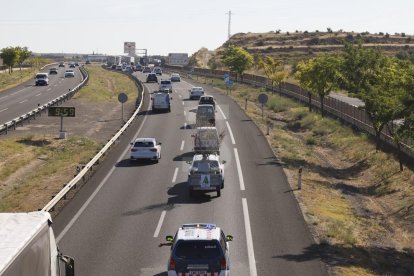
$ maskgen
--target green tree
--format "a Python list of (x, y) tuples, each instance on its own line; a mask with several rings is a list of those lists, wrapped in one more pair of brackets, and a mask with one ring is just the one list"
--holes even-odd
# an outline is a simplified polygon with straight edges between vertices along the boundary
[(338, 82), (339, 74), (338, 69), (340, 65), (340, 60), (337, 56), (329, 55), (324, 55), (311, 59), (307, 61), (303, 61), (299, 63), (296, 69), (295, 77), (300, 83), (302, 87), (308, 90), (309, 100), (309, 109), (311, 112), (311, 94), (318, 95), (320, 99), (321, 107), (321, 112), (322, 118), (324, 115), (324, 98), (329, 95), (331, 91), (332, 91), (338, 87)]
[(27, 47), (15, 47), (15, 51), (16, 50), (18, 54), (17, 65), (18, 63), (20, 67), (20, 71), (22, 69), (22, 65), (30, 56), (31, 58), (32, 53), (33, 52), (29, 51)]
[(228, 67), (231, 71), (236, 72), (238, 76), (240, 76), (241, 80), (243, 80), (243, 72), (248, 69), (253, 65), (253, 56), (247, 52), (247, 51), (242, 48), (231, 45), (230, 44), (223, 52), (222, 57), (222, 61), (224, 65)]
[(349, 43), (345, 43), (343, 52), (341, 56), (342, 60), (340, 67), (340, 77), (339, 84), (340, 88), (345, 90), (355, 96), (357, 96), (360, 91), (371, 85), (374, 85), (377, 80), (376, 76), (383, 67), (383, 61), (384, 63), (383, 55), (379, 48), (363, 48), (361, 44), (356, 45)]
[(3, 62), (9, 69), (9, 71), (10, 75), (13, 71), (13, 68), (16, 64), (18, 61), (18, 57), (19, 59), (18, 53), (14, 47), (7, 47), (2, 49), (1, 48), (1, 52), (0, 56), (3, 60)]

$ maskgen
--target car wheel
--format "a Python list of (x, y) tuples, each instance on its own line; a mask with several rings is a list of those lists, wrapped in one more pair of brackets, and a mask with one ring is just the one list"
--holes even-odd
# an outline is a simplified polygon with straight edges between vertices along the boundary
[(217, 197), (220, 197), (221, 195), (221, 189), (217, 189)]

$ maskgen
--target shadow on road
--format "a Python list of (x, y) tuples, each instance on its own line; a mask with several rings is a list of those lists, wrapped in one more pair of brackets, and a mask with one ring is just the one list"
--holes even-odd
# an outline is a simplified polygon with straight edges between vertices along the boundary
[(184, 153), (175, 157), (174, 157), (173, 161), (191, 161), (193, 160), (194, 152), (188, 152)]
[(119, 167), (135, 167), (146, 166), (156, 164), (156, 161), (154, 160), (135, 160), (133, 161), (129, 159), (124, 159), (120, 161), (114, 166)]
[(192, 197), (190, 197), (189, 192), (187, 188), (187, 182), (180, 182), (182, 183), (178, 183), (172, 187), (167, 191), (168, 195), (173, 196), (168, 198), (168, 205), (181, 204), (199, 204), (211, 201), (212, 197), (208, 194), (201, 193)]

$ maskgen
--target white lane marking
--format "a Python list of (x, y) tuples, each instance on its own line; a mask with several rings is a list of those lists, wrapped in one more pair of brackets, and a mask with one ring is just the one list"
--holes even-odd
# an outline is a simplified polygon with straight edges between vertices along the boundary
[(237, 169), (239, 178), (240, 190), (243, 191), (245, 190), (245, 186), (241, 168), (240, 161), (238, 153), (237, 148), (234, 148), (234, 154), (235, 156)]
[(182, 96), (183, 95), (179, 94), (179, 98), (182, 98)]
[(4, 98), (6, 98), (10, 96), (8, 95), (1, 97), (0, 100)]
[(172, 183), (174, 183), (176, 182), (176, 180), (178, 174), (178, 170), (180, 169), (176, 168), (175, 169), (172, 181)]
[[(1, 112), (8, 110), (8, 108), (5, 108), (1, 110), (0, 111)], [(184, 141), (183, 140), (183, 142), (184, 142)]]
[(49, 91), (53, 88), (48, 88), (47, 91)]
[(40, 93), (38, 94), (34, 95), (36, 96), (40, 96), (42, 94)]
[(235, 145), (235, 141), (232, 130), (231, 129), (230, 125), (228, 121), (226, 121), (226, 123), (230, 136), (231, 140), (233, 145)]
[(29, 100), (24, 100), (22, 101), (18, 103), (24, 103), (28, 101)]
[(228, 120), (227, 119), (224, 113), (218, 104), (217, 106), (224, 119), (224, 120)]
[(248, 206), (246, 198), (242, 198), (243, 214), (246, 234), (247, 248), (248, 252), (248, 256), (250, 271), (250, 275), (252, 276), (256, 276), (257, 274), (256, 264), (253, 245), (252, 235), (250, 222), (248, 210)]
[(157, 238), (159, 234), (162, 224), (166, 214), (166, 211), (164, 211), (166, 210), (162, 211), (159, 221), (153, 236), (155, 238)]
[(183, 101), (182, 103), (183, 107), (185, 103)]
[(183, 151), (185, 142), (184, 139), (181, 144), (180, 151)]
[(186, 116), (186, 111), (184, 111), (184, 116)]
[[(102, 181), (97, 188), (88, 199), (82, 206), (65, 227), (56, 239), (57, 244), (78, 219), (103, 186), (112, 174), (114, 171), (116, 167), (114, 165)], [(117, 163), (121, 161), (129, 150), (131, 149), (127, 146), (117, 161)], [(140, 133), (144, 125), (147, 118), (147, 116), (145, 116), (142, 123), (140, 127), (134, 136), (135, 137)], [(149, 109), (150, 105), (148, 105), (147, 109)]]

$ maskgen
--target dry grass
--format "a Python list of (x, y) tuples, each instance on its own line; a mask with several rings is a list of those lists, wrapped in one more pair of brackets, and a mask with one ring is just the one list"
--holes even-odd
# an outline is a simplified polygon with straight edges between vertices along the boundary
[[(342, 275), (371, 275), (391, 273), (397, 275), (404, 275), (406, 271), (414, 271), (414, 264), (408, 260), (413, 259), (414, 245), (414, 203), (413, 171), (407, 168), (400, 174), (396, 158), (391, 154), (375, 151), (375, 145), (368, 136), (341, 125), (338, 121), (328, 118), (321, 118), (317, 113), (307, 113), (307, 107), (285, 98), (280, 101), (283, 108), (276, 107), (270, 102), (268, 106), (273, 110), (266, 110), (267, 117), (273, 124), (273, 128), (268, 138), (269, 142), (278, 156), (284, 163), (293, 183), (297, 183), (297, 171), (300, 166), (304, 168), (302, 191), (296, 194), (304, 210), (306, 219), (311, 225), (326, 253), (324, 260), (333, 267), (333, 272)], [(237, 84), (231, 94), (232, 98), (244, 109), (245, 99), (249, 100), (247, 113), (264, 132), (266, 132), (266, 124), (261, 118), (261, 112), (256, 100), (263, 89)], [(224, 93), (227, 93), (222, 80), (202, 80), (211, 84)]]
[[(17, 151), (9, 151), (7, 155), (7, 159), (12, 160), (20, 160), (24, 156), (24, 162), (15, 162), (11, 169), (7, 169), (8, 175), (2, 174), (1, 183), (6, 183), (9, 178), (14, 177), (17, 172), (26, 166), (40, 159), (45, 162), (40, 162), (33, 168), (23, 174), (23, 178), (17, 177), (15, 181), (7, 186), (2, 186), (0, 190), (2, 196), (0, 202), (0, 212), (12, 212), (33, 211), (43, 207), (50, 199), (51, 195), (55, 194), (61, 189), (63, 184), (68, 182), (73, 176), (75, 169), (78, 164), (86, 163), (96, 152), (101, 147), (97, 143), (86, 138), (73, 136), (66, 140), (61, 140), (50, 137), (35, 137), (30, 136), (21, 138), (12, 138), (2, 139), (0, 145), (0, 153), (7, 148), (17, 149)], [(2, 164), (2, 169), (9, 167), (9, 163)]]

